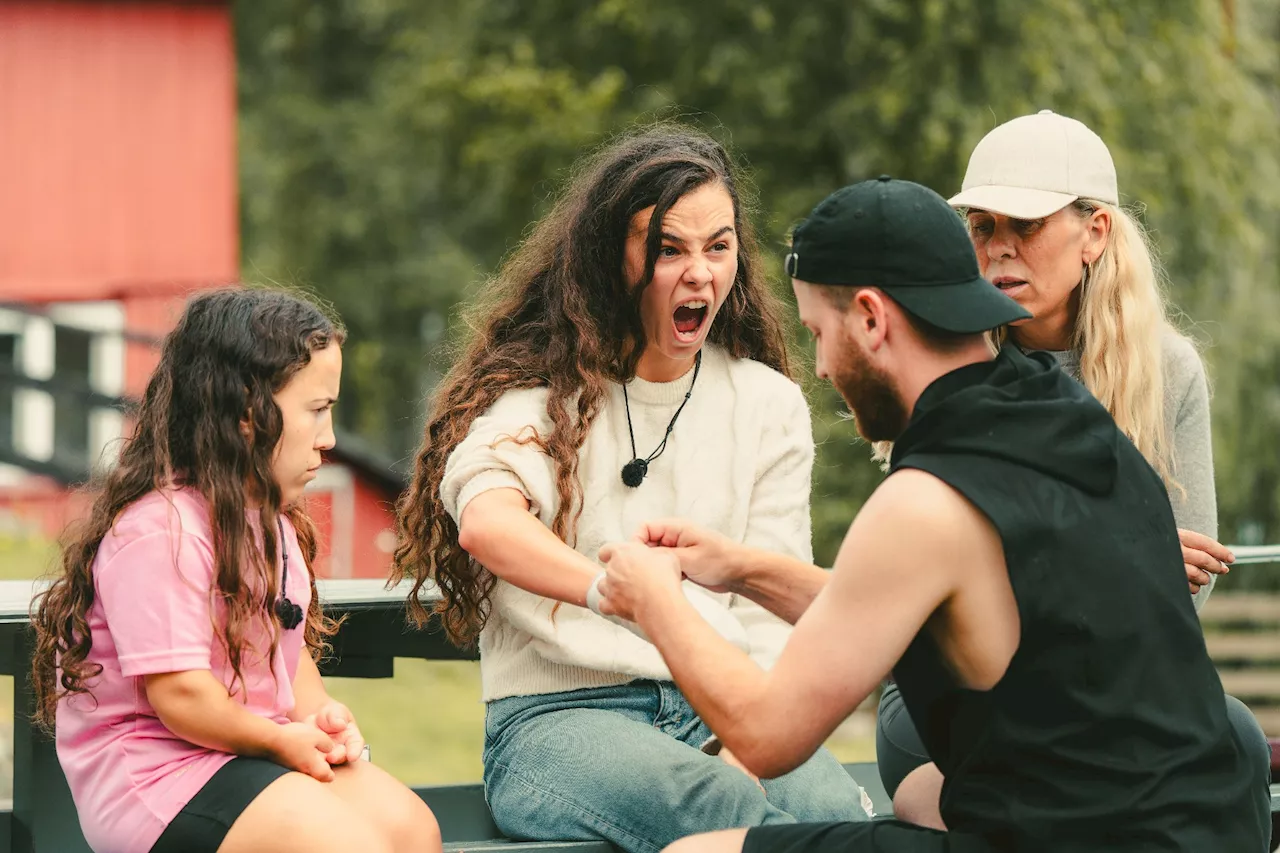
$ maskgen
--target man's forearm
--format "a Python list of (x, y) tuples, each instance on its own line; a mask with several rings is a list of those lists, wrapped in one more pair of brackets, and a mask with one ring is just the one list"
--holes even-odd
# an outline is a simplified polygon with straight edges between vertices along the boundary
[(755, 602), (793, 626), (826, 586), (829, 576), (827, 571), (789, 556), (751, 548), (743, 548), (735, 557), (735, 575), (737, 579), (732, 586), (733, 592)]
[(674, 681), (706, 725), (755, 773), (752, 763), (759, 761), (753, 745), (771, 740), (762, 733), (777, 730), (776, 721), (767, 719), (768, 675), (706, 623), (682, 595), (668, 600), (652, 603), (639, 618), (641, 626), (654, 641), (670, 668)]

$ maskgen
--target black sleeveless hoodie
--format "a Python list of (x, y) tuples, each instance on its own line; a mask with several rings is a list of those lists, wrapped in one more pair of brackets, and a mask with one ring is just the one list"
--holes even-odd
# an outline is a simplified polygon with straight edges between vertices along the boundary
[(893, 452), (890, 469), (921, 468), (953, 486), (989, 518), (1001, 537), (1021, 623), (1021, 642), (1005, 675), (990, 692), (960, 688), (927, 631), (919, 633), (893, 672), (927, 749), (945, 776), (941, 815), (954, 833), (979, 835), (997, 850), (1044, 853), (1111, 850), (1263, 851), (1245, 755), (1226, 719), (1224, 694), (1191, 602), (1169, 498), (1160, 478), (1087, 389), (1061, 371), (1050, 356), (1006, 347), (994, 361), (967, 366), (943, 376), (925, 390)]

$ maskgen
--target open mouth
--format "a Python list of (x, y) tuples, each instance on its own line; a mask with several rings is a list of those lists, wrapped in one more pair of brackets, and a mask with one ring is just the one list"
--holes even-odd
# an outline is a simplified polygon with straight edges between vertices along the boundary
[(1024, 280), (1021, 280), (1010, 277), (998, 277), (992, 281), (996, 287), (1005, 292), (1013, 291), (1023, 287), (1028, 283)]
[(675, 331), (677, 339), (683, 342), (691, 342), (696, 340), (699, 335), (708, 315), (708, 304), (701, 300), (692, 300), (677, 307), (674, 312), (673, 318)]

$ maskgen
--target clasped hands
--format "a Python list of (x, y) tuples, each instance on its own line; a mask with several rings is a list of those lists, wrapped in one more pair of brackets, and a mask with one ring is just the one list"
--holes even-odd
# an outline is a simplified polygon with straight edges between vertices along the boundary
[[(731, 592), (737, 577), (736, 545), (725, 536), (689, 523), (676, 520), (652, 522), (642, 527), (631, 541), (607, 544), (598, 553), (607, 573), (599, 588), (603, 598), (599, 605), (601, 613), (639, 623), (645, 621), (642, 612), (648, 607), (669, 606), (685, 597), (680, 584), (686, 578), (713, 592)], [(758, 777), (744, 766), (729, 749), (723, 747), (718, 754), (721, 760), (743, 772), (764, 790)]]
[(630, 541), (605, 544), (598, 553), (606, 575), (599, 587), (603, 599), (600, 604), (601, 613), (644, 624), (643, 612), (649, 607), (667, 606), (682, 595), (681, 582), (686, 578), (713, 592), (730, 592), (736, 579), (735, 550), (738, 546), (725, 536), (680, 520), (664, 520), (645, 524)]
[(282, 725), (275, 753), (280, 762), (291, 769), (307, 774), (322, 782), (332, 781), (335, 777), (332, 767), (359, 760), (366, 745), (349, 709), (340, 702), (331, 701), (299, 722), (292, 722)]

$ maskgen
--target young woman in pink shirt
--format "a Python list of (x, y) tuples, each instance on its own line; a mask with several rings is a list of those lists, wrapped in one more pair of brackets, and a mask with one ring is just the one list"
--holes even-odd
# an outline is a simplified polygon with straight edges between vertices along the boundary
[(58, 755), (72, 792), (86, 839), (97, 853), (376, 851), (386, 853), (441, 851), (440, 833), (432, 813), (411, 790), (360, 757), (364, 743), (349, 709), (329, 698), (315, 662), (336, 626), (321, 613), (309, 567), (316, 553), (314, 529), (298, 501), (334, 440), (331, 412), (339, 391), (343, 329), (309, 301), (275, 290), (227, 288), (193, 298), (168, 338), (139, 409), (136, 429), (97, 491), (91, 514), (69, 537), (59, 577), (38, 604), (34, 669), (39, 722), (55, 732)]

